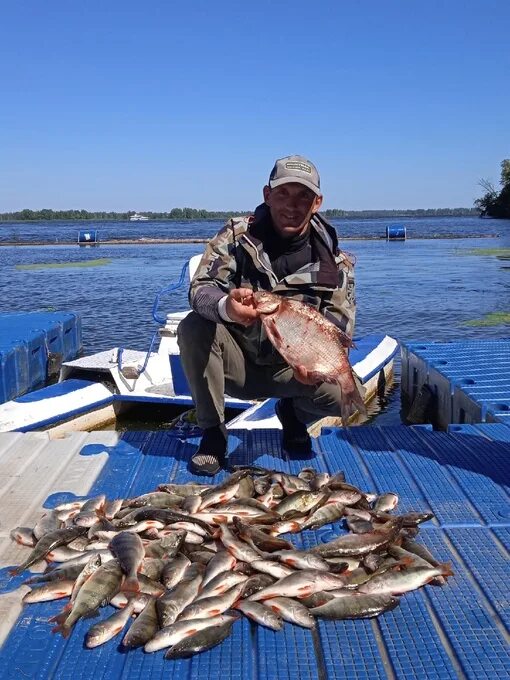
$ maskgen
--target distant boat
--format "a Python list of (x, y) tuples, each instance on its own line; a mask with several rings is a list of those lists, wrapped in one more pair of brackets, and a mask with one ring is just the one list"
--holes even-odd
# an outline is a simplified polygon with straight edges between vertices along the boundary
[(129, 221), (148, 221), (149, 218), (148, 217), (138, 213), (134, 213), (131, 217), (130, 215)]

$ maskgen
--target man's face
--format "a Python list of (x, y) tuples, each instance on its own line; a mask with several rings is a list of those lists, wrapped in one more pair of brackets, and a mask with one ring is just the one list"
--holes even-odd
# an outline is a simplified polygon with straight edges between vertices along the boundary
[(288, 238), (300, 235), (306, 231), (311, 215), (318, 211), (322, 203), (322, 196), (318, 196), (311, 190), (299, 183), (287, 183), (271, 189), (269, 186), (265, 186), (263, 191), (265, 203), (268, 205), (275, 230), (283, 237)]

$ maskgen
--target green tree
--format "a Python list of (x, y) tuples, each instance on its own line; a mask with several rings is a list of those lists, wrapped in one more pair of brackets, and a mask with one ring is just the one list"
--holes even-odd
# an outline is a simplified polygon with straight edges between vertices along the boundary
[(481, 216), (486, 216), (504, 219), (510, 219), (510, 159), (506, 159), (501, 162), (501, 178), (500, 180), (502, 188), (499, 193), (491, 182), (487, 180), (482, 180), (478, 183), (485, 190), (485, 194), (474, 202), (475, 206), (480, 212)]
[(510, 185), (510, 159), (506, 159), (501, 162), (501, 184), (503, 188)]

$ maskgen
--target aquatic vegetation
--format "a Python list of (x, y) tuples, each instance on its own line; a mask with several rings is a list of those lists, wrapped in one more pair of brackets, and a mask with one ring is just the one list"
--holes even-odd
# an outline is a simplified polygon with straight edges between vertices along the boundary
[(55, 263), (45, 263), (23, 264), (14, 265), (16, 269), (21, 270), (45, 269), (58, 268), (92, 267), (103, 266), (108, 264), (111, 262), (111, 258), (98, 258), (100, 259), (82, 261)]
[(502, 248), (478, 248), (469, 250), (466, 254), (471, 255), (476, 255), (489, 256), (493, 255), (500, 258), (510, 258), (510, 248), (500, 247)]
[(494, 312), (486, 315), (482, 319), (465, 321), (462, 325), (466, 326), (477, 327), (484, 327), (495, 326), (505, 324), (510, 324), (510, 312)]

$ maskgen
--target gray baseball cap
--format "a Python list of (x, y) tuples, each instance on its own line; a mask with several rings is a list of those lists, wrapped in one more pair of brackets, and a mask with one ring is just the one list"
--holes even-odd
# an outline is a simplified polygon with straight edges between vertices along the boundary
[(320, 178), (317, 169), (310, 161), (303, 157), (298, 155), (293, 155), (277, 160), (270, 174), (268, 185), (271, 189), (287, 183), (298, 183), (304, 185), (318, 195), (321, 195), (320, 184)]

